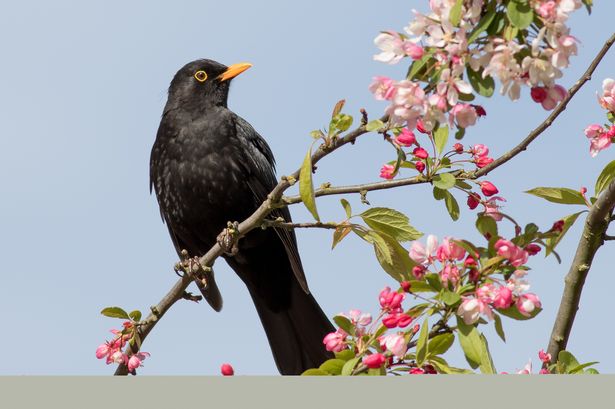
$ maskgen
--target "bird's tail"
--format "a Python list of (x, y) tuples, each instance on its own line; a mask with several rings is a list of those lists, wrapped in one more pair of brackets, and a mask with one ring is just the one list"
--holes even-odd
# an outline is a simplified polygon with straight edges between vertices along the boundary
[(332, 332), (334, 328), (312, 295), (304, 292), (293, 276), (290, 303), (280, 308), (272, 308), (269, 302), (261, 297), (256, 291), (249, 290), (268, 339), (279, 372), (283, 375), (298, 375), (307, 369), (320, 366), (324, 361), (334, 356), (326, 350), (322, 340), (326, 334)]

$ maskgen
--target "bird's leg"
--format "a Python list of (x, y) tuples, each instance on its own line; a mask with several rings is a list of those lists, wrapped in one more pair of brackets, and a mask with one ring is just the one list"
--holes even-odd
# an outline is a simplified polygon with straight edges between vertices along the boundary
[(238, 247), (239, 229), (238, 231), (239, 223), (237, 222), (227, 222), (227, 227), (219, 234), (217, 238), (217, 242), (221, 247), (225, 253), (230, 256), (236, 255), (238, 251)]
[[(199, 257), (189, 257), (188, 251), (184, 249), (180, 253), (181, 260), (175, 264), (174, 269), (177, 274), (182, 277), (186, 275), (192, 278), (199, 288), (199, 289), (203, 290), (207, 288), (207, 283), (208, 277), (213, 271), (211, 267), (202, 264)], [(196, 302), (200, 301), (203, 297), (184, 291), (181, 298)]]

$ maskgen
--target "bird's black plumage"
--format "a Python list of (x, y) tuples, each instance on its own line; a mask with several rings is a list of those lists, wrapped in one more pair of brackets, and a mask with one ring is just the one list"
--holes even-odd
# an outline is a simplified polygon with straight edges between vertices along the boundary
[[(177, 72), (170, 85), (168, 99), (151, 153), (150, 166), (150, 182), (155, 191), (163, 219), (167, 225), (177, 253), (184, 249), (192, 256), (201, 256), (215, 244), (217, 236), (226, 226), (228, 221), (242, 221), (256, 210), (276, 184), (274, 157), (268, 145), (249, 123), (226, 108), (230, 79), (250, 65), (237, 65), (228, 67), (211, 60), (198, 60), (187, 64)], [(298, 374), (310, 367), (316, 367), (331, 355), (324, 350), (322, 338), (334, 329), (308, 289), (298, 251), (294, 232), (284, 229), (255, 229), (238, 242), (238, 252), (233, 256), (225, 254), (225, 259), (247, 286), (269, 341), (277, 367), (282, 374)], [(209, 280), (207, 288), (201, 291), (209, 303), (218, 312), (222, 306), (222, 298), (214, 280)], [(273, 216), (291, 220), (288, 208), (274, 210)]]

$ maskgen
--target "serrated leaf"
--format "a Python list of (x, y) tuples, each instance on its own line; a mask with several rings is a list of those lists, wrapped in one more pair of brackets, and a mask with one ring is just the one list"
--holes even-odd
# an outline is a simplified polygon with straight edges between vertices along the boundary
[(516, 307), (514, 306), (504, 309), (497, 309), (498, 312), (503, 315), (516, 320), (522, 321), (531, 319), (538, 315), (542, 310), (542, 308), (535, 308), (530, 314), (530, 316), (526, 316), (520, 313)]
[(344, 316), (340, 315), (333, 316), (333, 320), (337, 326), (349, 334), (354, 334), (354, 328), (350, 320)]
[(116, 307), (110, 307), (104, 308), (101, 312), (102, 315), (112, 318), (129, 319), (131, 319), (129, 315), (126, 311), (119, 307), (114, 306)]
[(341, 372), (341, 376), (349, 376), (353, 373), (352, 372), (357, 364), (359, 362), (360, 358), (356, 357), (355, 358), (348, 360), (344, 365)]
[(345, 365), (346, 361), (340, 359), (334, 358), (336, 359), (331, 359), (327, 360), (320, 365), (319, 369), (331, 375), (340, 375), (344, 365)]
[(549, 256), (560, 242), (570, 228), (576, 221), (579, 216), (587, 211), (582, 211), (566, 216), (560, 220), (564, 220), (564, 225), (562, 226), (562, 230), (557, 236), (548, 238), (545, 241), (546, 246), (545, 257)]
[(332, 134), (343, 132), (350, 128), (353, 122), (353, 117), (347, 114), (339, 113), (332, 118), (330, 123), (329, 130), (329, 135), (334, 135)]
[(453, 195), (448, 191), (445, 191), (445, 202), (446, 208), (453, 221), (455, 221), (459, 219), (460, 213), (460, 209), (457, 201)]
[(310, 368), (312, 369), (308, 369), (301, 374), (301, 376), (330, 376), (330, 374), (318, 368)]
[(463, 0), (456, 0), (456, 2), (453, 6), (450, 11), (449, 18), (452, 25), (456, 27), (459, 26), (460, 21), (462, 16), (462, 8)]
[(441, 173), (434, 176), (433, 181), (433, 185), (443, 190), (447, 190), (455, 186), (456, 180), (455, 176), (450, 173)]
[(447, 125), (439, 126), (435, 132), (433, 133), (434, 141), (436, 147), (437, 155), (441, 155), (445, 148), (448, 141), (449, 129)]
[(416, 350), (416, 360), (419, 367), (423, 366), (426, 358), (429, 351), (428, 344), (428, 337), (429, 331), (428, 327), (429, 323), (426, 317), (421, 327), (417, 343)]
[(317, 221), (320, 221), (316, 206), (312, 176), (312, 168), (313, 170), (311, 155), (311, 147), (305, 157), (300, 172), (299, 188), (301, 199), (307, 209)]
[(367, 123), (365, 127), (366, 131), (370, 132), (377, 131), (383, 128), (385, 124), (384, 123), (384, 122), (378, 119), (371, 121)]
[(615, 177), (615, 160), (607, 164), (602, 171), (598, 177), (596, 181), (595, 188), (595, 195), (598, 196), (611, 182)]
[(468, 79), (471, 85), (476, 92), (480, 95), (486, 97), (490, 97), (493, 95), (495, 88), (495, 83), (494, 79), (490, 76), (483, 77), (483, 72), (482, 68), (478, 71), (474, 71), (469, 66), (467, 70)]
[(454, 292), (444, 289), (441, 294), (440, 298), (445, 304), (449, 306), (453, 306), (458, 303), (461, 299), (460, 295)]
[(343, 108), (345, 101), (343, 98), (342, 100), (338, 101), (334, 107), (331, 117), (333, 118), (339, 114)]
[(496, 16), (496, 12), (495, 7), (497, 3), (495, 2), (490, 2), (488, 6), (485, 15), (481, 19), (474, 29), (468, 37), (467, 42), (468, 44), (472, 44), (480, 35), (482, 33), (490, 26), (493, 21), (495, 16)]
[(495, 313), (493, 314), (494, 318), (494, 324), (496, 332), (498, 335), (502, 340), (502, 341), (506, 342), (505, 332), (504, 331), (501, 318), (498, 314)]
[(472, 368), (475, 369), (479, 367), (481, 363), (481, 354), (482, 350), (480, 334), (474, 326), (468, 325), (458, 316), (456, 316), (457, 319), (458, 339), (467, 361)]
[(520, 29), (524, 29), (528, 27), (531, 23), (534, 18), (534, 14), (528, 0), (510, 0), (507, 7), (507, 13), (509, 20), (516, 28)]
[(138, 322), (141, 320), (142, 314), (139, 310), (134, 310), (129, 313), (129, 316), (133, 321)]
[(585, 200), (579, 191), (567, 188), (549, 187), (538, 187), (533, 189), (532, 189), (525, 192), (544, 199), (550, 202), (562, 204), (585, 205)]
[(410, 241), (420, 238), (423, 234), (410, 225), (408, 217), (402, 213), (392, 209), (381, 207), (372, 207), (359, 215), (367, 225), (376, 231), (384, 233), (401, 242)]
[(334, 353), (336, 358), (345, 361), (347, 361), (355, 357), (355, 353), (354, 350), (350, 349), (344, 349), (344, 350), (337, 352)]
[(334, 249), (352, 230), (352, 228), (349, 224), (344, 224), (339, 226), (334, 230), (333, 236), (332, 247), (330, 248)]
[(455, 336), (451, 333), (447, 333), (445, 334), (441, 334), (436, 336), (429, 341), (428, 347), (429, 355), (429, 359), (432, 359), (432, 356), (443, 355), (451, 347), (454, 342)]
[(341, 198), (343, 199), (340, 199), (341, 204), (343, 207), (347, 216), (347, 218), (350, 218), (352, 215), (352, 211), (350, 203), (345, 199)]

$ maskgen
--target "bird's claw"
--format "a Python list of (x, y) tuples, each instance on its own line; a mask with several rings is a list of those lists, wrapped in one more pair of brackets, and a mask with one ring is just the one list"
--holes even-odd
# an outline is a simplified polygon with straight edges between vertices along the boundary
[(239, 223), (237, 222), (228, 222), (226, 227), (217, 237), (217, 242), (223, 250), (226, 255), (232, 256), (236, 255), (238, 251)]

